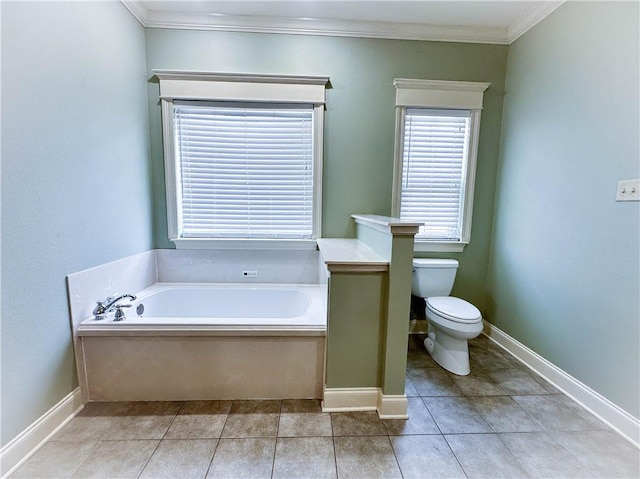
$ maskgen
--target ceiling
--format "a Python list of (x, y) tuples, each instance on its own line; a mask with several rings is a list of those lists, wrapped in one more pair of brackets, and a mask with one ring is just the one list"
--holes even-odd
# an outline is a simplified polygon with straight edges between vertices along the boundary
[(171, 1), (150, 1), (120, 0), (146, 28), (160, 28), (207, 29), (212, 30), (325, 35), (468, 42), (509, 44), (558, 7), (563, 1), (531, 1), (507, 0), (495, 1), (473, 0), (469, 1), (449, 0), (397, 0), (393, 1), (377, 0), (240, 0), (200, 1), (193, 0)]

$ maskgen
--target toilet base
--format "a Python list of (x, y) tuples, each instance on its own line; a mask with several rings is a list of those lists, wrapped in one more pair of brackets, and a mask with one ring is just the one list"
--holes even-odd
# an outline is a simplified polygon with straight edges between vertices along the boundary
[(432, 330), (424, 341), (425, 348), (436, 362), (445, 369), (457, 375), (468, 375), (470, 371), (468, 344), (467, 339), (461, 339), (450, 336), (440, 331), (436, 332)]

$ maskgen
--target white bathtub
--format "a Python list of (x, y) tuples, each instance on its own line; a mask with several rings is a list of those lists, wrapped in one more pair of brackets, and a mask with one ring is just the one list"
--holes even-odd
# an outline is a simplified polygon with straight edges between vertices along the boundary
[(133, 305), (125, 309), (126, 319), (118, 322), (113, 321), (113, 317), (97, 321), (91, 317), (81, 323), (78, 332), (79, 336), (118, 334), (129, 332), (140, 334), (180, 332), (192, 334), (222, 334), (226, 333), (237, 334), (286, 334), (324, 335), (326, 331), (326, 286), (320, 285), (273, 284), (158, 283), (137, 293), (137, 298), (132, 304), (125, 300), (120, 303)]
[[(113, 322), (113, 313), (105, 320), (86, 319), (78, 327), (76, 345), (83, 393), (88, 401), (302, 398), (318, 398), (322, 396), (326, 327), (326, 285), (171, 283), (158, 283), (137, 293), (137, 299), (126, 310), (126, 320)], [(139, 304), (144, 305), (144, 312), (137, 314)]]

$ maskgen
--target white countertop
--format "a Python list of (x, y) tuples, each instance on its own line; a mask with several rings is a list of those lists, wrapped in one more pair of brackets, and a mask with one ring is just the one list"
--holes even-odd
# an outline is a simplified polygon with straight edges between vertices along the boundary
[(389, 262), (366, 245), (357, 239), (327, 238), (322, 238), (317, 240), (320, 251), (327, 268), (331, 272), (367, 272), (388, 271)]
[(424, 224), (421, 223), (403, 220), (397, 217), (393, 217), (377, 215), (359, 214), (353, 214), (350, 216), (354, 219), (356, 223), (364, 225), (395, 235), (414, 235), (418, 233), (419, 227)]

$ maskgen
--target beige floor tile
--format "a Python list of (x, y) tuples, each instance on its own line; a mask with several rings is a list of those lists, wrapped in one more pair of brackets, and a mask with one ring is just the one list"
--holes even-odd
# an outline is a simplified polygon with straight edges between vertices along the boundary
[(179, 439), (212, 438), (220, 438), (228, 415), (178, 415), (171, 424), (164, 437), (166, 439)]
[(186, 401), (184, 403), (179, 411), (178, 415), (225, 415), (229, 413), (233, 401), (227, 400), (200, 400), (198, 401)]
[(321, 400), (317, 399), (283, 399), (281, 405), (281, 413), (318, 413), (322, 412)]
[(331, 436), (332, 430), (331, 415), (328, 413), (282, 413), (279, 418), (278, 437)]
[(274, 458), (276, 438), (248, 438), (244, 439), (220, 439), (206, 478), (212, 478), (237, 479), (263, 478), (267, 479), (271, 478)]
[(429, 354), (424, 348), (420, 349), (421, 350), (413, 349), (408, 351), (407, 360), (407, 369), (417, 369), (432, 368), (439, 367), (437, 364)]
[(273, 474), (273, 479), (283, 479), (287, 478), (296, 479), (312, 478), (317, 479), (333, 479), (337, 477), (333, 440), (329, 437), (306, 437), (302, 438), (278, 438), (276, 446)]
[(77, 416), (70, 421), (59, 431), (52, 437), (51, 441), (79, 442), (90, 441), (99, 441), (109, 437), (111, 431), (119, 427), (118, 416), (111, 417), (103, 416)]
[(352, 437), (334, 437), (334, 443), (338, 477), (342, 479), (357, 478), (370, 479), (383, 478), (387, 479), (402, 478), (401, 473), (388, 436), (364, 436)]
[(266, 437), (275, 437), (277, 434), (279, 418), (279, 414), (229, 414), (220, 437), (229, 438)]
[(351, 412), (331, 413), (331, 419), (334, 436), (385, 435), (386, 431), (384, 424), (379, 418), (376, 412), (373, 411), (369, 412)]
[(165, 478), (186, 479), (201, 479), (205, 477), (217, 444), (217, 440), (205, 439), (190, 440), (162, 440), (139, 477), (142, 479), (161, 479)]
[(279, 414), (281, 410), (281, 400), (234, 400), (231, 407), (229, 414)]
[(127, 411), (136, 403), (128, 401), (123, 401), (119, 402), (88, 402), (76, 417), (110, 416), (119, 416), (126, 415)]
[(512, 368), (508, 369), (500, 369), (487, 372), (491, 378), (498, 383), (503, 390), (507, 393), (513, 395), (549, 394), (551, 392), (541, 384), (524, 368)]
[(159, 444), (158, 440), (138, 440), (134, 441), (103, 441), (91, 453), (75, 472), (71, 478), (78, 479), (82, 478), (91, 479), (133, 479), (137, 478)]
[(411, 381), (421, 396), (462, 396), (462, 392), (455, 384), (446, 372), (441, 368), (431, 368), (433, 369), (415, 370), (408, 370), (408, 374)]
[(99, 443), (94, 441), (82, 442), (72, 442), (50, 441), (43, 445), (40, 449), (19, 468), (12, 474), (11, 478), (29, 478), (36, 479), (59, 478), (69, 478), (80, 464), (95, 450)]
[(529, 432), (544, 431), (544, 428), (514, 400), (509, 396), (488, 396), (484, 397), (473, 397), (467, 398), (470, 402), (496, 432)]
[(548, 431), (571, 431), (604, 430), (608, 429), (606, 425), (593, 416), (566, 396), (550, 395), (540, 395), (538, 396), (514, 396), (515, 400)]
[(594, 474), (583, 467), (567, 450), (554, 440), (551, 434), (539, 432), (535, 433), (517, 433), (499, 434), (499, 437), (516, 458), (520, 464), (530, 477), (541, 478), (593, 478)]
[(392, 419), (382, 420), (389, 435), (431, 434), (440, 434), (440, 431), (424, 403), (420, 398), (408, 397), (408, 419)]
[(600, 477), (622, 478), (636, 479), (640, 477), (640, 451), (635, 447), (617, 434), (609, 431), (588, 431), (584, 432), (570, 432), (554, 434), (553, 438), (564, 447), (589, 471)]
[(169, 439), (210, 438), (218, 438), (220, 437), (226, 421), (228, 413), (231, 407), (231, 401), (188, 401), (183, 406), (179, 413), (173, 421), (164, 438)]
[(502, 478), (508, 479), (529, 477), (510, 451), (495, 434), (461, 434), (459, 435), (450, 435), (445, 437), (457, 459), (460, 463), (468, 477), (472, 479), (479, 478), (493, 479)]
[(404, 479), (441, 478), (466, 478), (465, 474), (446, 441), (441, 435), (423, 436), (402, 436), (390, 437)]
[(462, 397), (429, 397), (423, 399), (428, 409), (435, 421), (442, 434), (473, 433), (485, 433), (493, 431), (489, 425), (473, 407), (467, 399)]
[(469, 375), (463, 376), (459, 376), (451, 373), (449, 374), (458, 388), (460, 389), (465, 396), (480, 396), (501, 395), (505, 395), (506, 393), (489, 375), (486, 371), (480, 370), (472, 370)]
[(141, 401), (132, 403), (132, 406), (124, 413), (128, 416), (176, 416), (183, 405), (183, 401)]
[(405, 379), (405, 395), (408, 397), (417, 397), (420, 395), (418, 391), (411, 380), (409, 376), (407, 375)]
[(112, 427), (108, 429), (104, 435), (103, 440), (125, 440), (148, 439), (162, 439), (169, 428), (174, 419), (175, 415), (155, 415), (151, 416), (139, 415), (113, 417), (114, 422)]
[(472, 348), (470, 351), (470, 362), (471, 370), (479, 369), (488, 370), (515, 368), (519, 368), (519, 363), (508, 354), (496, 346), (489, 344), (486, 349), (478, 348)]

